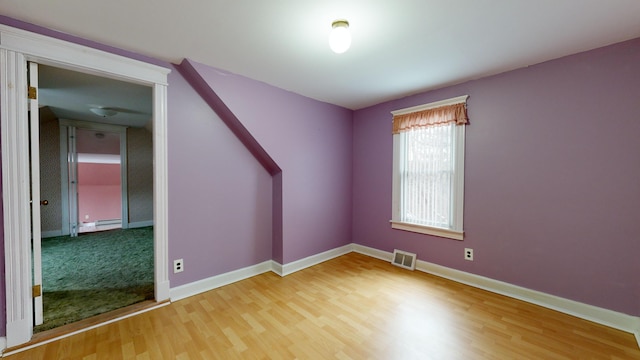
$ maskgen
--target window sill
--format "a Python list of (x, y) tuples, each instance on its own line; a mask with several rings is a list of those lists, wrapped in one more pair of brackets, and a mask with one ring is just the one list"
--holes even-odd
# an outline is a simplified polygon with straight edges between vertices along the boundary
[(464, 240), (464, 232), (461, 232), (442, 228), (438, 228), (426, 226), (419, 225), (397, 221), (392, 220), (390, 221), (392, 229), (396, 229), (424, 234), (437, 236), (457, 240)]

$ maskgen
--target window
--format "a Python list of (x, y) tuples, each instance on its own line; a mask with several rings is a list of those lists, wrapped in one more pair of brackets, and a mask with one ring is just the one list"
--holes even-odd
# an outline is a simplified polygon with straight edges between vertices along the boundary
[(457, 98), (392, 112), (394, 116), (393, 131), (393, 209), (392, 228), (462, 240), (463, 236), (464, 149), (465, 135), (465, 125), (467, 124), (466, 103), (467, 95)]

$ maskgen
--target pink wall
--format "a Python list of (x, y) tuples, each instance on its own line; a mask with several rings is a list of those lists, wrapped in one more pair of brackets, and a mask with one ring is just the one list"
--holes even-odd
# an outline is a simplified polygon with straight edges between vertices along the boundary
[(78, 199), (79, 203), (79, 222), (93, 222), (101, 220), (121, 219), (122, 212), (121, 209), (121, 187), (118, 185), (104, 185), (98, 186), (84, 185), (80, 185), (78, 188), (79, 195)]
[(78, 209), (79, 221), (84, 222), (93, 222), (100, 220), (120, 219), (122, 214), (121, 201), (121, 177), (120, 164), (112, 164), (78, 163)]
[[(638, 165), (640, 126), (640, 39), (631, 41), (555, 60), (514, 71), (381, 104), (354, 112), (354, 134), (353, 239), (356, 243), (388, 251), (398, 248), (417, 253), (419, 259), (632, 315), (640, 315), (640, 242), (637, 237), (640, 232), (640, 169)], [(468, 106), (470, 124), (467, 128), (465, 176), (465, 238), (463, 242), (390, 229), (391, 201), (392, 137), (390, 133), (390, 111), (466, 94), (470, 95)], [(474, 262), (465, 261), (462, 254), (465, 247), (474, 248)]]

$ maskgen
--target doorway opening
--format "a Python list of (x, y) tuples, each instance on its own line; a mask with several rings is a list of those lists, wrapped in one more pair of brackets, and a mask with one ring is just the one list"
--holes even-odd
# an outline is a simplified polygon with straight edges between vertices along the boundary
[[(36, 316), (35, 332), (48, 330), (148, 300), (153, 300), (153, 197), (148, 195), (153, 193), (153, 139), (147, 123), (151, 121), (152, 96), (150, 87), (92, 75), (51, 66), (31, 63), (29, 69), (38, 75), (39, 133), (39, 169), (32, 170), (32, 178), (39, 176), (41, 202), (40, 217), (41, 239), (35, 239), (37, 232), (33, 231), (34, 245), (39, 240), (41, 251), (34, 251), (34, 271), (34, 279), (41, 279), (42, 317)], [(109, 104), (113, 115), (108, 117), (93, 113), (96, 103)], [(131, 224), (129, 205), (135, 206), (132, 214), (142, 220)], [(128, 171), (136, 174), (133, 187), (129, 187)], [(35, 273), (39, 267), (42, 274)]]
[[(152, 96), (152, 111), (149, 125), (153, 132), (153, 229), (154, 297), (157, 304), (169, 300), (167, 225), (167, 182), (166, 127), (167, 76), (169, 69), (116, 55), (7, 26), (0, 24), (0, 113), (2, 145), (3, 202), (4, 216), (6, 299), (6, 346), (13, 347), (29, 342), (34, 334), (35, 309), (41, 294), (36, 286), (32, 270), (35, 265), (36, 251), (32, 244), (31, 210), (39, 213), (41, 198), (38, 192), (34, 192), (37, 196), (31, 197), (31, 189), (37, 181), (30, 183), (29, 143), (30, 133), (28, 116), (32, 101), (27, 99), (27, 63), (31, 61), (39, 64), (141, 85), (151, 88)], [(40, 232), (40, 222), (33, 230)], [(33, 235), (33, 241), (41, 238)], [(37, 108), (31, 113), (38, 113)]]
[[(62, 227), (62, 234), (73, 236), (85, 233), (129, 227), (128, 179), (127, 152), (129, 145), (127, 138), (128, 129), (123, 126), (110, 125), (81, 121), (62, 120), (58, 120), (60, 136), (60, 168)], [(153, 220), (152, 211), (153, 204), (152, 200), (139, 206), (147, 206), (147, 222), (150, 226)], [(152, 172), (149, 165), (145, 175), (149, 187), (153, 187)], [(147, 132), (149, 147), (146, 151), (150, 154), (152, 145), (151, 134)], [(48, 180), (41, 176), (41, 189), (46, 189)], [(48, 135), (41, 130), (41, 145), (43, 145), (42, 137)], [(152, 157), (148, 155), (147, 163), (152, 163)], [(41, 157), (46, 156), (45, 152), (41, 150)], [(41, 165), (40, 174), (44, 173)]]
[(122, 228), (123, 218), (123, 208), (126, 204), (123, 194), (122, 167), (120, 148), (120, 133), (78, 128), (76, 132), (77, 170), (77, 224), (78, 234), (109, 230)]

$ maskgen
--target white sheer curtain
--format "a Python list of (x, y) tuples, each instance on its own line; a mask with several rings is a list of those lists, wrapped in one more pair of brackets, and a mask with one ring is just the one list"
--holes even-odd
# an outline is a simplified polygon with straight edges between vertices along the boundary
[(444, 228), (452, 228), (453, 215), (452, 210), (453, 183), (455, 176), (455, 155), (453, 149), (455, 149), (455, 122), (416, 128), (402, 133), (403, 137), (403, 162), (400, 166), (400, 173), (402, 184), (400, 221), (414, 224)]

